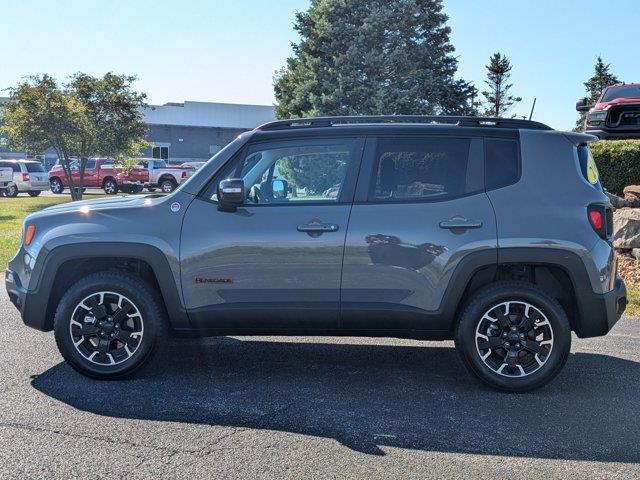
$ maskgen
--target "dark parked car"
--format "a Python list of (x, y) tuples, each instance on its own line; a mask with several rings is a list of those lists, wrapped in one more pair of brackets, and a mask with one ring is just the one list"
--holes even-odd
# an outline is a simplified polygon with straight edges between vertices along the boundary
[(91, 378), (122, 378), (143, 365), (168, 332), (179, 335), (338, 335), (453, 340), (469, 372), (492, 387), (513, 392), (536, 388), (555, 378), (569, 356), (572, 330), (580, 337), (605, 336), (626, 309), (626, 289), (616, 270), (610, 205), (601, 185), (587, 144), (596, 138), (586, 134), (558, 132), (532, 121), (465, 117), (340, 117), (271, 122), (239, 136), (169, 196), (108, 199), (54, 206), (25, 218), (23, 243), (6, 272), (6, 289), (27, 325), (46, 332), (53, 329), (60, 352), (71, 366)]

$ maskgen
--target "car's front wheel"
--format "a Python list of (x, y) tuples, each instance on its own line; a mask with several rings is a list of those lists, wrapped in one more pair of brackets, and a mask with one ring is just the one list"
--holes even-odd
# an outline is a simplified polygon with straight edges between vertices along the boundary
[(123, 273), (99, 272), (85, 277), (69, 288), (58, 304), (54, 319), (54, 331), (57, 344), (62, 355), (72, 368), (87, 376), (100, 379), (111, 379), (127, 376), (145, 364), (165, 335), (167, 326), (166, 314), (161, 306), (158, 295), (146, 282), (137, 277)]
[(113, 179), (110, 178), (104, 181), (103, 187), (104, 193), (110, 195), (119, 193), (118, 192), (119, 188), (117, 182)]
[(160, 182), (159, 186), (160, 190), (164, 193), (170, 193), (174, 191), (177, 186), (175, 181), (170, 179), (164, 179)]
[(494, 284), (479, 291), (465, 308), (456, 331), (456, 346), (464, 364), (472, 374), (485, 383), (496, 389), (513, 392), (521, 392), (538, 388), (550, 381), (560, 372), (569, 355), (571, 343), (571, 330), (566, 314), (558, 301), (533, 285), (516, 281), (506, 281)]

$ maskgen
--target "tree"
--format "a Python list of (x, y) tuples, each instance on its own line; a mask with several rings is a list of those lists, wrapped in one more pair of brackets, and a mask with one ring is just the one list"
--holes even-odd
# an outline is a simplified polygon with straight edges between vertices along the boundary
[(484, 81), (489, 88), (481, 93), (485, 98), (485, 115), (498, 118), (502, 117), (516, 104), (522, 100), (522, 98), (513, 96), (509, 93), (513, 85), (508, 83), (512, 66), (508, 58), (497, 51), (491, 56), (489, 65), (486, 66), (487, 72), (487, 79)]
[(286, 66), (276, 73), (274, 89), (277, 102), (276, 113), (277, 118), (329, 115), (418, 114), (464, 114), (469, 112), (472, 87), (468, 82), (454, 78), (457, 68), (457, 60), (453, 54), (454, 49), (449, 40), (450, 28), (446, 25), (447, 17), (442, 11), (442, 0), (404, 0), (393, 2), (382, 0), (355, 1), (333, 0), (312, 0), (310, 9), (296, 14), (295, 27), (301, 38), (299, 43), (293, 45), (294, 55), (287, 60)]
[[(594, 73), (584, 84), (588, 95), (586, 96), (588, 104), (595, 104), (604, 89), (609, 86), (615, 84), (620, 83), (620, 81), (615, 75), (610, 72), (610, 64), (605, 64), (601, 57), (598, 55), (594, 68)], [(586, 117), (586, 112), (580, 112), (580, 115), (576, 123), (575, 131), (583, 131)]]
[[(136, 77), (108, 73), (101, 78), (96, 78), (78, 72), (66, 85), (61, 86), (49, 75), (31, 77), (10, 90), (10, 98), (5, 106), (3, 131), (7, 134), (9, 145), (13, 148), (23, 149), (30, 152), (40, 152), (52, 147), (56, 151), (71, 190), (72, 200), (81, 200), (86, 162), (90, 156), (116, 156), (126, 154), (136, 154), (147, 142), (143, 139), (148, 129), (139, 109), (145, 105), (145, 95), (134, 91), (131, 86)], [(75, 186), (70, 168), (75, 156), (78, 160), (79, 170), (79, 184)]]

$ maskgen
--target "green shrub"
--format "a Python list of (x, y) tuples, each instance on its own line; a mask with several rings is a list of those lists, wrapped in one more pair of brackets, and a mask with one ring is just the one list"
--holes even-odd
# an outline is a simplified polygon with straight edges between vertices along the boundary
[(640, 184), (640, 140), (602, 140), (590, 145), (590, 148), (600, 174), (601, 181), (603, 185), (609, 192), (621, 195), (624, 187), (630, 185), (635, 185)]

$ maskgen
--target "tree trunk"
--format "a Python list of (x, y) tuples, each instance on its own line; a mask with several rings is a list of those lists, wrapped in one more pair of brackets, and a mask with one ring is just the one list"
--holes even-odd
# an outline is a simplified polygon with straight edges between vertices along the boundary
[(83, 156), (80, 160), (79, 171), (79, 185), (77, 194), (77, 198), (78, 200), (82, 200), (83, 194), (84, 176), (86, 164), (88, 159), (84, 157)]

